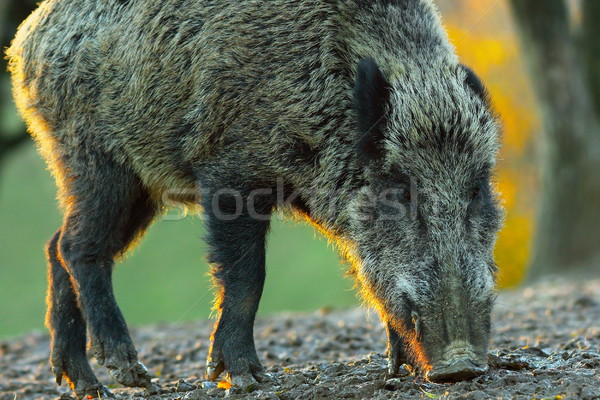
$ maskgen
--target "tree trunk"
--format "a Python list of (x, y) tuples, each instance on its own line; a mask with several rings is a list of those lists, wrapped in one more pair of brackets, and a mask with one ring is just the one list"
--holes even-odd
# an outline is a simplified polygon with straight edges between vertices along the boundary
[(582, 9), (583, 19), (582, 33), (579, 47), (581, 55), (584, 57), (584, 64), (588, 76), (589, 84), (593, 99), (595, 108), (596, 116), (600, 116), (600, 41), (598, 36), (600, 29), (600, 1), (596, 0), (584, 0)]
[[(600, 122), (598, 116), (598, 64), (597, 19), (590, 20), (590, 16), (585, 15), (586, 25), (582, 28), (580, 40), (574, 36), (575, 29), (569, 25), (566, 6), (563, 0), (511, 0), (512, 9), (520, 34), (523, 49), (543, 116), (544, 128), (541, 145), (541, 168), (542, 188), (533, 253), (528, 274), (531, 280), (548, 273), (568, 273), (575, 270), (598, 269), (600, 262)], [(599, 0), (588, 0), (583, 7), (588, 11), (600, 14)], [(591, 47), (596, 47), (596, 56), (589, 56), (586, 52), (592, 51)]]

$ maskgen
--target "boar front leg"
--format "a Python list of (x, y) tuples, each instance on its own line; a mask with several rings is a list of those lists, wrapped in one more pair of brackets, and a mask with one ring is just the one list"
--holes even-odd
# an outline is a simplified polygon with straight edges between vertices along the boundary
[(265, 277), (265, 239), (268, 229), (272, 203), (266, 199), (247, 202), (248, 197), (234, 191), (225, 195), (203, 195), (203, 200), (208, 234), (207, 241), (210, 247), (209, 259), (214, 283), (218, 291), (216, 295), (215, 309), (218, 313), (218, 319), (211, 337), (211, 343), (207, 363), (207, 375), (210, 380), (216, 379), (222, 372), (226, 372), (227, 378), (231, 383), (246, 389), (258, 382), (262, 382), (269, 379), (258, 359), (253, 338), (253, 324), (261, 296)]
[(386, 327), (388, 338), (387, 352), (388, 354), (388, 375), (392, 377), (397, 375), (402, 365), (408, 362), (408, 358), (406, 352), (406, 345), (405, 341), (397, 332), (389, 322), (387, 322)]

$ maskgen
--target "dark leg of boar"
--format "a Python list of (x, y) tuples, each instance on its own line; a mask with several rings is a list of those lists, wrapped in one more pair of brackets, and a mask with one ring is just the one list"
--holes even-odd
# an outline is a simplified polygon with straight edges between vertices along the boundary
[(210, 246), (209, 260), (212, 265), (212, 272), (215, 285), (218, 289), (215, 307), (219, 314), (212, 336), (207, 365), (208, 379), (215, 380), (221, 372), (226, 371), (230, 382), (245, 389), (251, 386), (257, 381), (261, 382), (269, 379), (260, 362), (256, 353), (253, 336), (253, 324), (261, 296), (265, 277), (265, 237), (268, 230), (271, 202), (261, 201), (252, 209), (263, 216), (259, 219), (249, 211), (245, 198), (226, 195), (216, 196), (203, 194), (203, 198), (208, 234), (207, 241)]
[[(114, 297), (111, 278), (114, 258), (122, 253), (134, 237), (146, 227), (154, 214), (155, 208), (148, 200), (137, 178), (130, 172), (105, 157), (88, 153), (85, 160), (77, 160), (74, 167), (66, 170), (79, 172), (70, 174), (66, 189), (67, 200), (65, 217), (58, 246), (60, 257), (70, 276), (77, 300), (91, 337), (92, 348), (99, 363), (106, 366), (115, 380), (123, 385), (153, 388), (147, 370), (137, 359), (137, 354), (130, 337), (123, 317)], [(79, 397), (94, 390), (96, 382), (91, 376), (87, 362), (80, 351), (75, 353), (61, 352), (60, 359), (63, 365), (72, 366), (64, 372)], [(66, 316), (57, 315), (65, 311), (51, 308), (51, 319), (67, 325)], [(54, 343), (62, 341), (63, 328), (56, 328)], [(53, 279), (66, 279), (65, 275), (57, 276)], [(52, 283), (54, 288), (61, 283)], [(86, 371), (85, 375), (77, 374)]]
[(59, 386), (64, 376), (80, 399), (89, 395), (95, 397), (106, 397), (111, 396), (110, 391), (97, 380), (86, 358), (86, 325), (77, 302), (76, 296), (72, 288), (69, 275), (60, 261), (58, 254), (58, 243), (60, 236), (60, 230), (53, 235), (47, 246), (48, 270), (48, 307), (46, 323), (51, 335), (51, 351), (50, 360), (53, 372)]
[(397, 375), (401, 366), (409, 361), (406, 352), (406, 342), (388, 322), (386, 326), (388, 337), (388, 344), (387, 348), (388, 356), (388, 375), (393, 376)]

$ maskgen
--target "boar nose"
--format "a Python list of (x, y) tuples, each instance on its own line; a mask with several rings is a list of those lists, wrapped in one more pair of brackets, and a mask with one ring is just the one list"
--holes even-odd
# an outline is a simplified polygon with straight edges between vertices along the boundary
[(427, 374), (427, 379), (432, 382), (453, 382), (471, 379), (475, 377), (483, 374), (487, 371), (488, 367), (486, 364), (481, 364), (471, 360), (459, 360), (450, 364), (446, 364), (438, 366), (434, 366)]
[(432, 368), (427, 374), (427, 379), (433, 382), (439, 382), (458, 381), (470, 379), (480, 375), (486, 372), (488, 367), (486, 362), (478, 357), (473, 346), (466, 341), (462, 340), (456, 340), (446, 347), (444, 353), (443, 357), (439, 360), (433, 362)]

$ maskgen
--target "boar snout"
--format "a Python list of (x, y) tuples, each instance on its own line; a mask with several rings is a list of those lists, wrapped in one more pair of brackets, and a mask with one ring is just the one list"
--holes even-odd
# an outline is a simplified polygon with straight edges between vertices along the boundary
[(469, 343), (462, 341), (456, 341), (451, 344), (445, 349), (443, 358), (433, 363), (432, 367), (427, 374), (427, 380), (434, 382), (452, 382), (470, 379), (483, 374), (488, 370), (487, 362), (476, 355), (472, 347)]

